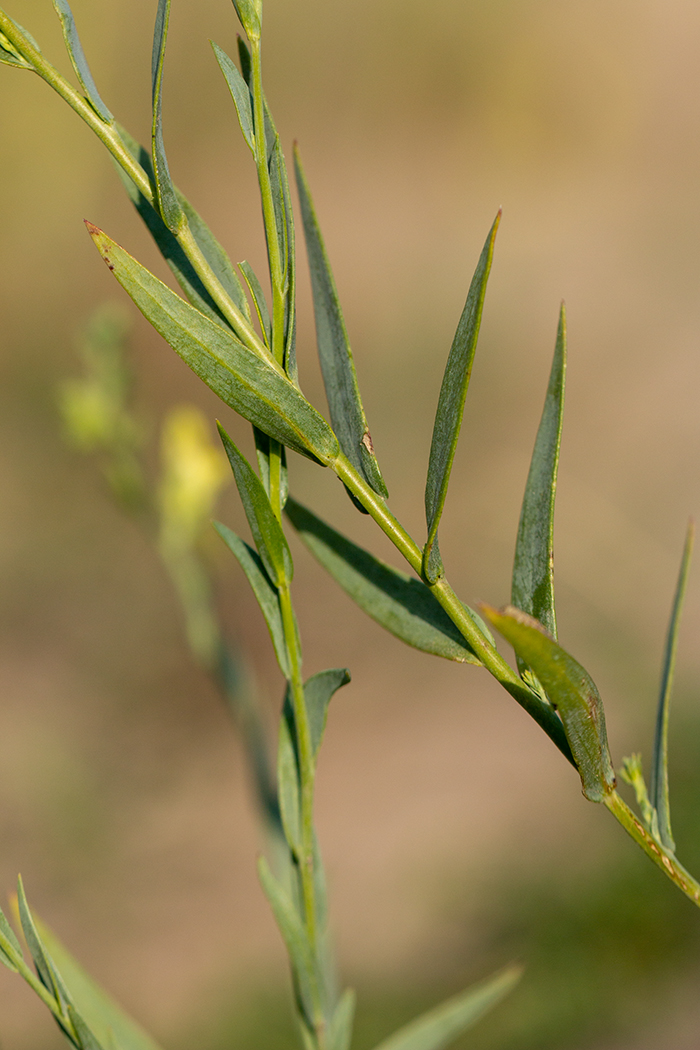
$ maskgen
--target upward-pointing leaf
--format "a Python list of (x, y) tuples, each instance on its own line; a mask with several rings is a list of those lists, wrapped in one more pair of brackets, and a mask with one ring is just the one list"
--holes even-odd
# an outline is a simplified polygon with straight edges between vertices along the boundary
[[(371, 617), (388, 631), (414, 648), (458, 662), (480, 664), (480, 661), (424, 583), (384, 563), (340, 534), (290, 497), (284, 511), (310, 551), (353, 600)], [(489, 631), (476, 613), (467, 608), (469, 615), (489, 639)]]
[(482, 612), (512, 646), (518, 656), (533, 671), (560, 717), (581, 779), (585, 798), (599, 803), (615, 788), (615, 777), (609, 752), (602, 701), (596, 686), (584, 668), (549, 636), (539, 622), (512, 606), (499, 611), (483, 605)]
[(261, 481), (220, 424), (217, 426), (234, 475), (237, 486), (255, 543), (266, 570), (272, 581), (278, 587), (291, 581), (293, 573), (293, 565), (290, 551), (282, 529), (274, 513), (268, 496)]
[(672, 609), (666, 642), (657, 717), (650, 785), (650, 800), (657, 812), (659, 836), (663, 845), (672, 852), (676, 850), (671, 828), (668, 787), (668, 723), (680, 621), (687, 583), (694, 541), (695, 528), (692, 519), (688, 526), (683, 555)]
[[(19, 68), (32, 70), (35, 68), (33, 64), (25, 58), (4, 33), (0, 31), (0, 63)], [(29, 43), (41, 54), (41, 50), (38, 44), (32, 35), (17, 22), (6, 15), (7, 18)]]
[(152, 55), (152, 144), (157, 200), (161, 216), (168, 229), (176, 233), (183, 227), (185, 219), (170, 174), (164, 147), (162, 124), (162, 91), (163, 69), (170, 12), (170, 0), (159, 0), (156, 19)]
[(413, 1021), (380, 1043), (374, 1050), (441, 1050), (455, 1040), (505, 997), (520, 979), (522, 971), (518, 966), (512, 966), (477, 984)]
[(535, 443), (522, 506), (515, 552), (511, 598), (512, 605), (537, 619), (553, 638), (557, 638), (553, 575), (553, 525), (558, 462), (562, 427), (566, 361), (566, 314), (562, 303), (554, 356), (544, 408)]
[(236, 110), (241, 130), (251, 152), (255, 155), (255, 138), (253, 124), (252, 102), (249, 88), (235, 64), (217, 43), (211, 42), (217, 60), (229, 88)]
[(289, 895), (273, 875), (265, 858), (261, 857), (258, 863), (258, 873), (263, 890), (272, 908), (276, 921), (286, 945), (300, 999), (308, 1022), (312, 1025), (314, 995), (313, 991), (316, 983), (316, 965), (308, 939), (300, 918)]
[[(128, 195), (148, 229), (157, 246), (188, 299), (198, 310), (220, 325), (231, 328), (199, 278), (176, 238), (169, 230), (156, 210), (141, 193), (138, 188), (122, 168), (118, 166), (117, 170)], [(204, 221), (182, 194), (175, 190), (197, 244), (220, 282), (235, 305), (250, 321), (250, 310), (241, 284), (227, 254)], [(151, 184), (156, 185), (151, 156), (124, 128), (119, 127), (120, 137), (126, 147), (148, 176)]]
[(488, 236), (476, 268), (448, 358), (440, 392), (432, 439), (425, 493), (425, 504), (428, 534), (423, 554), (422, 572), (428, 583), (434, 583), (443, 572), (438, 543), (438, 529), (447, 493), (450, 475), (462, 421), (465, 401), (476, 349), (488, 279), (491, 267), (495, 239), (501, 216), (500, 210)]
[(313, 205), (310, 192), (297, 149), (294, 154), (296, 178), (301, 208), (312, 287), (318, 350), (332, 425), (343, 451), (352, 464), (378, 494), (384, 497), (388, 495), (373, 449), (367, 421), (362, 403), (351, 349), (332, 272)]
[(196, 374), (228, 405), (261, 430), (290, 448), (327, 465), (337, 457), (339, 450), (337, 439), (326, 422), (282, 372), (247, 348), (224, 329), (182, 300), (97, 227), (87, 224), (91, 236), (109, 268), (147, 319)]
[(113, 123), (113, 116), (102, 100), (96, 86), (83, 51), (71, 9), (67, 0), (53, 0), (54, 7), (60, 19), (65, 42), (75, 72), (89, 102), (92, 107), (105, 123), (109, 124)]
[[(34, 922), (43, 944), (61, 975), (72, 1000), (80, 1016), (76, 1029), (85, 1023), (97, 1039), (106, 1047), (112, 1046), (120, 1050), (159, 1050), (158, 1044), (89, 976), (56, 936), (35, 915)], [(71, 1012), (75, 1024), (75, 1014)]]

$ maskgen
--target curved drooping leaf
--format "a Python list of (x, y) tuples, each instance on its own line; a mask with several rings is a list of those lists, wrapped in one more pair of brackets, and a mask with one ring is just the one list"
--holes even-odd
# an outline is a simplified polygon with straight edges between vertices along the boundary
[(380, 1043), (374, 1050), (441, 1050), (449, 1045), (503, 999), (510, 992), (521, 977), (522, 971), (520, 967), (512, 966), (475, 985), (413, 1021)]
[(301, 208), (312, 287), (318, 351), (332, 425), (343, 451), (352, 464), (378, 494), (385, 498), (388, 494), (372, 445), (367, 419), (363, 407), (352, 353), (336, 287), (309, 189), (297, 147), (294, 156), (297, 186)]
[(510, 605), (499, 611), (482, 605), (482, 612), (512, 646), (516, 653), (534, 673), (546, 692), (547, 696), (559, 714), (581, 778), (585, 797), (592, 801), (600, 802), (615, 788), (615, 777), (608, 747), (603, 706), (597, 687), (583, 667), (551, 638), (538, 621)]
[(156, 196), (161, 217), (169, 230), (176, 233), (183, 227), (185, 219), (171, 177), (165, 151), (162, 126), (162, 90), (163, 70), (170, 11), (170, 0), (158, 0), (158, 4), (152, 51), (152, 152), (155, 177)]
[(462, 422), (465, 401), (480, 328), (487, 283), (491, 267), (495, 240), (501, 216), (500, 210), (485, 243), (472, 280), (465, 305), (455, 334), (442, 381), (432, 438), (425, 493), (425, 504), (428, 535), (423, 554), (422, 574), (429, 583), (434, 583), (443, 572), (438, 543), (438, 529), (447, 493), (450, 475)]
[(536, 439), (523, 500), (517, 537), (512, 581), (511, 604), (539, 621), (553, 638), (557, 638), (553, 572), (553, 525), (558, 463), (562, 428), (566, 362), (566, 314), (562, 303), (554, 356), (544, 408)]
[[(284, 510), (304, 543), (329, 573), (362, 609), (388, 631), (414, 648), (458, 662), (480, 664), (480, 661), (424, 583), (384, 563), (337, 532), (291, 498)], [(482, 620), (471, 609), (466, 610), (477, 625), (490, 638), (489, 632)]]
[(351, 678), (347, 668), (337, 668), (317, 673), (308, 679), (304, 685), (304, 692), (309, 722), (310, 733), (313, 752), (317, 755), (322, 741), (327, 719), (328, 708), (330, 701), (337, 690), (350, 682)]
[(684, 601), (694, 541), (695, 527), (691, 519), (688, 528), (667, 635), (657, 716), (650, 784), (650, 800), (657, 814), (659, 838), (666, 849), (675, 852), (675, 845), (671, 828), (668, 787), (668, 722), (681, 615)]
[(265, 619), (280, 669), (285, 677), (289, 677), (289, 663), (278, 597), (278, 591), (270, 579), (258, 554), (226, 526), (218, 522), (214, 522), (214, 527), (238, 561), (248, 580)]
[(334, 460), (339, 452), (338, 442), (329, 426), (283, 373), (251, 351), (226, 331), (181, 299), (97, 227), (87, 224), (93, 240), (109, 268), (150, 323), (198, 376), (227, 404), (261, 430), (290, 448), (326, 465)]
[(278, 587), (285, 583), (291, 582), (293, 574), (293, 562), (284, 533), (274, 513), (268, 496), (261, 481), (220, 424), (218, 424), (219, 433), (232, 469), (240, 496), (259, 555), (272, 582)]
[(100, 118), (107, 124), (113, 123), (114, 118), (100, 96), (94, 81), (81, 44), (72, 12), (67, 0), (53, 0), (54, 7), (59, 17), (67, 50), (76, 75), (88, 101)]
[[(158, 213), (119, 165), (117, 171), (128, 195), (190, 303), (212, 320), (221, 325), (230, 329), (231, 325), (222, 315), (174, 235), (167, 227)], [(181, 193), (176, 189), (179, 201), (199, 248), (234, 305), (250, 321), (250, 312), (248, 302), (239, 279), (227, 254), (204, 221)], [(153, 186), (155, 179), (151, 156), (123, 127), (118, 126), (120, 138), (134, 159), (140, 164)]]

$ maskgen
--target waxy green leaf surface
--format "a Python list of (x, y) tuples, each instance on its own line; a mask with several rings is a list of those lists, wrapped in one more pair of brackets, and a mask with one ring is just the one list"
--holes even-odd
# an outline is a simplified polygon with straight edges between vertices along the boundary
[[(480, 664), (479, 660), (424, 583), (384, 563), (337, 532), (306, 509), (290, 498), (284, 510), (304, 543), (329, 573), (362, 609), (388, 631), (414, 648), (458, 662)], [(488, 629), (472, 610), (466, 609), (477, 625), (489, 636)]]
[(311, 278), (318, 350), (332, 425), (344, 453), (356, 469), (379, 495), (386, 498), (388, 493), (373, 450), (369, 429), (360, 394), (353, 357), (335, 283), (299, 154), (295, 148), (295, 169)]
[(499, 611), (482, 605), (484, 615), (512, 646), (518, 656), (534, 672), (560, 717), (582, 781), (584, 795), (591, 801), (600, 802), (615, 788), (615, 777), (608, 747), (603, 705), (596, 686), (584, 668), (547, 634), (540, 623), (512, 606)]
[(54, 7), (60, 19), (65, 42), (75, 72), (81, 86), (91, 106), (104, 122), (110, 125), (113, 121), (113, 116), (100, 97), (82, 48), (74, 18), (71, 9), (67, 0), (53, 0)]
[(535, 443), (522, 506), (516, 544), (511, 595), (511, 604), (539, 621), (553, 638), (557, 638), (553, 570), (553, 526), (558, 463), (562, 428), (566, 362), (566, 320), (564, 307), (562, 303), (553, 363), (543, 412)]
[(500, 211), (488, 236), (474, 274), (449, 355), (442, 383), (433, 431), (425, 493), (425, 505), (428, 535), (423, 554), (422, 572), (428, 583), (434, 583), (443, 572), (438, 543), (438, 529), (447, 494), (450, 476), (462, 422), (465, 401), (478, 339), (488, 278), (490, 272), (496, 235), (500, 221)]
[(339, 450), (337, 440), (326, 422), (283, 374), (180, 298), (98, 228), (88, 224), (89, 232), (109, 268), (150, 323), (198, 376), (228, 405), (267, 434), (296, 451), (327, 464), (337, 457)]
[(211, 42), (218, 63), (229, 88), (244, 138), (251, 152), (255, 155), (255, 138), (253, 118), (252, 101), (249, 88), (235, 64), (217, 43)]
[(180, 205), (170, 173), (164, 146), (162, 123), (162, 87), (164, 62), (170, 11), (170, 0), (158, 0), (152, 55), (152, 154), (155, 177), (156, 194), (160, 214), (166, 226), (173, 232), (179, 231), (184, 223), (184, 214)]

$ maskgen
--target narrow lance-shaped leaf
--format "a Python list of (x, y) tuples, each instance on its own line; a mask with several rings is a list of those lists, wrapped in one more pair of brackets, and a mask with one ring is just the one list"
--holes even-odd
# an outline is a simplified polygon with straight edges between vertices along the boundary
[(102, 120), (108, 124), (113, 123), (113, 116), (102, 100), (99, 94), (83, 51), (71, 9), (67, 0), (53, 0), (54, 7), (60, 19), (65, 42), (75, 73), (91, 106)]
[(18, 970), (17, 962), (21, 962), (23, 955), (21, 947), (15, 933), (3, 912), (0, 909), (0, 960), (6, 967), (14, 972)]
[(223, 428), (218, 424), (219, 433), (232, 469), (238, 489), (257, 549), (270, 578), (277, 587), (292, 580), (293, 573), (293, 565), (290, 551), (282, 529), (274, 513), (268, 496), (260, 480)]
[(289, 677), (289, 664), (277, 589), (270, 579), (258, 554), (226, 526), (218, 522), (214, 522), (215, 529), (237, 559), (246, 576), (264, 616), (273, 645), (276, 657), (283, 675)]
[(301, 825), (300, 783), (297, 754), (294, 742), (294, 726), (290, 722), (288, 711), (288, 703), (286, 699), (279, 730), (277, 772), (278, 795), (280, 812), (285, 837), (291, 851), (295, 858), (299, 856), (302, 842)]
[(307, 1021), (311, 1026), (313, 1015), (314, 988), (316, 983), (316, 969), (312, 951), (300, 918), (289, 896), (271, 872), (268, 864), (264, 857), (259, 860), (258, 869), (261, 885), (270, 904), (287, 949), (300, 999)]
[[(167, 227), (157, 212), (122, 168), (118, 166), (117, 170), (128, 195), (189, 301), (213, 321), (230, 329), (231, 325), (222, 315), (173, 234)], [(199, 248), (233, 303), (250, 320), (249, 305), (241, 283), (227, 254), (204, 221), (182, 194), (176, 189), (177, 196)], [(123, 128), (119, 127), (120, 138), (135, 160), (140, 164), (153, 186), (155, 182), (152, 160), (148, 152)]]
[(46, 949), (43, 944), (28, 905), (21, 876), (18, 880), (17, 904), (20, 921), (26, 942), (40, 978), (45, 987), (54, 997), (64, 1018), (66, 1018), (66, 1008), (70, 1000), (69, 994)]
[[(158, 1045), (146, 1031), (123, 1010), (84, 970), (53, 932), (34, 915), (34, 923), (45, 948), (62, 977), (66, 988), (83, 1024), (87, 1025), (96, 1038), (107, 1048), (111, 1043), (121, 1050), (159, 1050)], [(72, 1012), (74, 1023), (76, 1014)]]
[(272, 336), (271, 331), (271, 322), (267, 302), (260, 282), (248, 261), (242, 261), (239, 265), (253, 300), (263, 336), (267, 346), (271, 347)]
[(337, 1005), (332, 1017), (328, 1032), (328, 1044), (329, 1050), (350, 1050), (356, 1002), (355, 992), (351, 989), (345, 989)]
[(384, 498), (388, 495), (373, 449), (368, 425), (361, 399), (353, 357), (335, 283), (299, 154), (295, 147), (295, 169), (311, 278), (318, 350), (332, 425), (345, 455), (373, 489)]
[(521, 967), (512, 966), (477, 984), (413, 1021), (380, 1043), (375, 1050), (441, 1050), (449, 1045), (503, 999), (510, 992), (521, 977)]
[(198, 376), (227, 404), (260, 429), (291, 449), (327, 465), (337, 457), (339, 450), (337, 439), (326, 422), (282, 372), (248, 349), (233, 336), (182, 300), (97, 227), (86, 225), (108, 267), (150, 323)]
[[(384, 563), (340, 534), (295, 501), (290, 498), (284, 511), (304, 543), (321, 564), (354, 601), (371, 617), (388, 631), (414, 648), (458, 662), (480, 664), (479, 660), (425, 584)], [(490, 635), (483, 622), (471, 609), (466, 610), (488, 639)]]
[(690, 520), (688, 527), (683, 555), (667, 635), (657, 716), (650, 784), (650, 800), (657, 813), (659, 837), (665, 848), (674, 853), (675, 845), (671, 828), (668, 786), (668, 722), (681, 614), (686, 591), (695, 533), (694, 521)]
[[(559, 321), (555, 350), (544, 408), (536, 439), (524, 495), (517, 537), (512, 582), (511, 601), (512, 605), (537, 619), (553, 638), (557, 638), (553, 572), (553, 528), (557, 474), (563, 417), (566, 361), (566, 318), (564, 304), (562, 304)], [(518, 657), (521, 674), (525, 668)]]
[(176, 233), (183, 227), (185, 219), (171, 178), (164, 147), (162, 124), (162, 87), (164, 60), (170, 12), (170, 0), (159, 0), (155, 26), (152, 55), (152, 146), (157, 200), (161, 216), (168, 229)]
[(450, 475), (462, 422), (465, 401), (476, 349), (488, 279), (491, 267), (495, 239), (501, 216), (500, 210), (488, 235), (474, 274), (449, 355), (441, 387), (433, 432), (425, 492), (425, 504), (428, 534), (423, 553), (422, 574), (429, 583), (434, 583), (443, 573), (438, 543), (438, 529), (447, 493)]
[(251, 152), (255, 155), (255, 136), (253, 122), (252, 100), (249, 88), (235, 64), (221, 47), (212, 41), (212, 45), (217, 61), (229, 88), (244, 138)]
[(584, 668), (548, 635), (541, 624), (533, 618), (510, 605), (499, 611), (483, 605), (482, 612), (512, 646), (516, 653), (535, 674), (562, 720), (567, 738), (581, 778), (584, 796), (593, 802), (600, 802), (615, 788), (615, 776), (609, 752), (602, 701), (594, 683)]

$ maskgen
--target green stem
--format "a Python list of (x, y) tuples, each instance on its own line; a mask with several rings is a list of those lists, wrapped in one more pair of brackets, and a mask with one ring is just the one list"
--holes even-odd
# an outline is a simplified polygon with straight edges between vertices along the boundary
[[(283, 584), (278, 591), (290, 666), (290, 687), (297, 739), (301, 796), (301, 854), (299, 860), (307, 935), (314, 958), (319, 959), (319, 932), (317, 928), (317, 914), (314, 873), (315, 861), (313, 812), (314, 802), (315, 765), (301, 670), (301, 655), (289, 584)], [(315, 1028), (319, 1042), (325, 1024), (318, 979), (316, 975), (314, 991)]]
[[(528, 689), (475, 623), (445, 578), (441, 576), (433, 585), (427, 584), (437, 600), (467, 641), (486, 669), (537, 722), (571, 764), (575, 765), (562, 723), (554, 710)], [(362, 504), (418, 575), (421, 575), (422, 551), (389, 510), (384, 502), (361, 477), (346, 457), (342, 453), (331, 466), (337, 475)]]
[(673, 854), (656, 841), (615, 790), (604, 798), (604, 804), (633, 839), (651, 859), (682, 891), (692, 901), (700, 907), (700, 884), (686, 871)]
[[(10, 18), (0, 9), (0, 29), (39, 75), (85, 122), (107, 148), (115, 160), (131, 179), (147, 202), (157, 210), (157, 203), (153, 187), (147, 174), (125, 146), (114, 123), (105, 123), (86, 101), (17, 28)], [(177, 240), (207, 290), (225, 318), (247, 347), (270, 363), (269, 351), (251, 324), (229, 297), (198, 245), (189, 225), (185, 223), (184, 227), (176, 234)]]
[(272, 350), (275, 360), (282, 364), (284, 360), (284, 276), (269, 168), (265, 122), (265, 106), (262, 82), (261, 47), (260, 39), (251, 40), (251, 53), (256, 165), (260, 190), (272, 293)]

